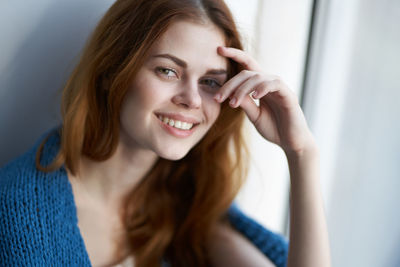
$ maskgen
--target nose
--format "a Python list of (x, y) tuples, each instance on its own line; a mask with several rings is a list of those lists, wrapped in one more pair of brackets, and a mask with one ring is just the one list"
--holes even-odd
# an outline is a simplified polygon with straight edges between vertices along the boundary
[(201, 107), (202, 99), (200, 94), (199, 93), (199, 88), (197, 82), (189, 82), (189, 81), (186, 83), (178, 89), (178, 93), (172, 98), (172, 102), (179, 106), (181, 106), (190, 109), (198, 109)]

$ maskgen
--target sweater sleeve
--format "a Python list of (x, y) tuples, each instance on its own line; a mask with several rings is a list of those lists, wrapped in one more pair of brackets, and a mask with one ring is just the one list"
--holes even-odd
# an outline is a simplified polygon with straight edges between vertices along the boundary
[[(33, 148), (0, 168), (0, 266), (4, 267), (13, 266), (91, 266), (77, 223), (76, 211), (72, 191), (68, 183), (68, 179), (62, 167), (57, 171), (45, 173), (36, 169), (35, 160), (36, 151), (40, 142), (37, 142)], [(58, 150), (58, 139), (53, 135), (48, 138), (42, 154), (41, 162), (49, 162)]]
[(284, 267), (286, 266), (288, 251), (288, 241), (284, 237), (265, 228), (258, 223), (254, 220), (243, 213), (239, 208), (236, 203), (233, 203), (228, 211), (228, 218), (233, 227), (244, 235), (248, 239), (262, 252), (278, 267)]

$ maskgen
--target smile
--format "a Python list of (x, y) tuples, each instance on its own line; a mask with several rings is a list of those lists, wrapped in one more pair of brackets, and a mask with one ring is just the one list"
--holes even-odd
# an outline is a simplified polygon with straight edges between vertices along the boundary
[(168, 133), (173, 136), (179, 138), (186, 138), (192, 135), (197, 128), (197, 127), (200, 123), (191, 122), (168, 118), (167, 116), (159, 114), (155, 116), (157, 117), (161, 127)]
[(164, 123), (172, 127), (183, 130), (188, 130), (192, 129), (193, 125), (193, 123), (183, 122), (178, 120), (174, 120), (164, 116), (158, 115), (158, 119)]

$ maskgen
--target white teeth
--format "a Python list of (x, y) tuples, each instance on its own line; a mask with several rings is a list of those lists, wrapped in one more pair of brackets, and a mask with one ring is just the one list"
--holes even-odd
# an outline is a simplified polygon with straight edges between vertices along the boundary
[(189, 123), (180, 121), (175, 121), (166, 117), (159, 115), (158, 118), (166, 124), (170, 125), (171, 126), (179, 129), (188, 130), (192, 128), (193, 127), (193, 123)]
[(187, 123), (186, 129), (191, 129), (193, 127), (193, 123)]

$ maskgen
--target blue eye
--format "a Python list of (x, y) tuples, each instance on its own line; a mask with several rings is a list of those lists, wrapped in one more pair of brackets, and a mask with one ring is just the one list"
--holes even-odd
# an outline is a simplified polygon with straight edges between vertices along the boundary
[(178, 76), (175, 70), (168, 68), (158, 67), (157, 70), (157, 72), (167, 77), (168, 79), (173, 78)]
[(205, 79), (201, 81), (201, 83), (211, 88), (215, 88), (216, 89), (221, 87), (221, 86), (216, 80), (212, 79)]

